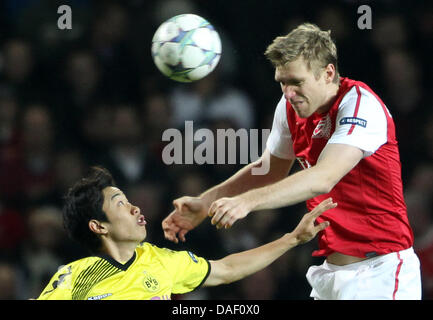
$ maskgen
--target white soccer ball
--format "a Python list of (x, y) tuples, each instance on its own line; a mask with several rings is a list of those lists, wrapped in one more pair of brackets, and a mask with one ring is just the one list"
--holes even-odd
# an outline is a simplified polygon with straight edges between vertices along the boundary
[(172, 79), (181, 82), (192, 82), (203, 78), (213, 71), (219, 62), (222, 50), (220, 37), (211, 24), (206, 20), (198, 15), (190, 14), (182, 14), (171, 18), (160, 25), (153, 37), (151, 50), (153, 59), (157, 67), (163, 74)]

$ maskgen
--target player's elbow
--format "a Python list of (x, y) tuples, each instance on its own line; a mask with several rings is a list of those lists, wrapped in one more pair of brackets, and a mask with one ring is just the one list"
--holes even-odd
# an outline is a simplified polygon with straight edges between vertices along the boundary
[(312, 193), (316, 196), (329, 193), (334, 187), (338, 182), (338, 180), (334, 179), (330, 176), (326, 175), (322, 175), (317, 178), (312, 186)]
[(233, 282), (236, 281), (232, 268), (221, 259), (222, 260), (210, 261), (209, 261), (211, 265), (211, 271), (209, 275), (204, 284), (204, 286), (216, 286), (224, 284), (228, 284)]

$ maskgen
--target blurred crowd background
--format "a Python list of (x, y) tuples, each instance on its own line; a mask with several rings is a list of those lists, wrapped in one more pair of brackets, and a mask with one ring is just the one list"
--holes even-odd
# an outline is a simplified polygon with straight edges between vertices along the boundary
[[(433, 299), (433, 120), (432, 77), (433, 13), (431, 1), (256, 1), (143, 0), (101, 1), (79, 0), (72, 1), (2, 0), (0, 4), (0, 299), (25, 299), (38, 296), (59, 266), (88, 255), (83, 249), (67, 238), (62, 225), (62, 197), (69, 186), (85, 174), (91, 165), (102, 165), (111, 170), (120, 188), (124, 190), (130, 201), (140, 207), (148, 222), (148, 241), (160, 246), (180, 250), (187, 249), (207, 258), (216, 259), (228, 254), (260, 245), (292, 230), (306, 211), (305, 204), (255, 213), (236, 223), (232, 229), (218, 231), (207, 221), (187, 235), (187, 243), (176, 245), (164, 239), (160, 222), (172, 211), (172, 200), (183, 195), (197, 195), (233, 174), (241, 165), (165, 165), (161, 159), (163, 131), (168, 128), (183, 129), (185, 120), (194, 120), (194, 127), (271, 129), (274, 108), (281, 96), (279, 85), (273, 81), (273, 69), (262, 54), (276, 36), (285, 34), (299, 23), (309, 21), (331, 30), (338, 47), (340, 73), (353, 79), (364, 81), (378, 93), (392, 113), (397, 129), (408, 212), (415, 236), (415, 248), (422, 262), (423, 299)], [(224, 46), (220, 63), (211, 75), (195, 83), (187, 84), (176, 83), (163, 77), (155, 67), (150, 55), (151, 39), (157, 27), (168, 18), (181, 13), (196, 13), (208, 19), (220, 34)], [(214, 288), (206, 288), (173, 298), (183, 299), (309, 299), (310, 288), (304, 276), (309, 265), (321, 263), (323, 259), (310, 257), (318, 244), (314, 241), (294, 249), (266, 269), (237, 283)], [(66, 3), (72, 8), (72, 30), (59, 30), (57, 7)], [(368, 3), (372, 10), (372, 30), (358, 30), (358, 6)]]

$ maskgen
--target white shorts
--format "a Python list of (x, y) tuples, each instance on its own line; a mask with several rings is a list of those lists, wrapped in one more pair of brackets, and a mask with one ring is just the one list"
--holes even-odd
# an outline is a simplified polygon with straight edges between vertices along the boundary
[(333, 265), (325, 261), (321, 266), (311, 266), (308, 271), (306, 277), (313, 289), (310, 296), (318, 300), (421, 300), (421, 284), (420, 263), (418, 258), (413, 249), (411, 248), (401, 251), (383, 255), (358, 262), (342, 266)]

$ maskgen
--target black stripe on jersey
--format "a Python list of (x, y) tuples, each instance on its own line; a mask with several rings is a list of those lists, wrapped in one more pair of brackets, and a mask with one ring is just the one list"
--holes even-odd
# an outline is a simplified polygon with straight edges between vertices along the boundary
[(125, 263), (123, 264), (117, 261), (110, 256), (108, 255), (99, 255), (97, 256), (104, 259), (112, 265), (124, 271), (126, 271), (130, 265), (134, 262), (136, 256), (136, 252), (134, 250), (134, 253), (132, 257)]
[(98, 283), (109, 277), (122, 271), (103, 259), (100, 259), (88, 267), (79, 274), (72, 290), (72, 300), (84, 300), (88, 292)]

